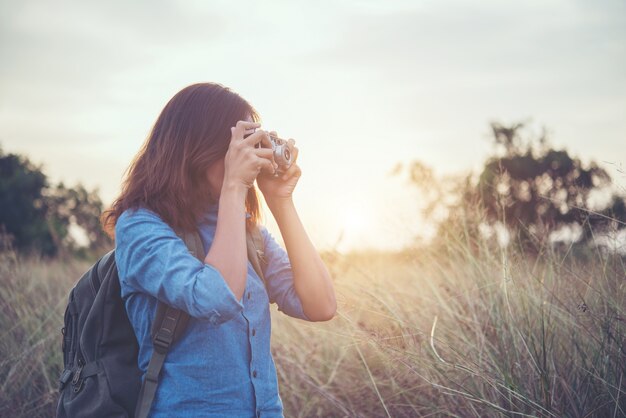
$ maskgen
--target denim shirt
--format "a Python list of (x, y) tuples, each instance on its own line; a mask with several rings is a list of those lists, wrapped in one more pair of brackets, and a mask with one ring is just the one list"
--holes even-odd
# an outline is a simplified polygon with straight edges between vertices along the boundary
[[(197, 259), (188, 250), (185, 244), (157, 214), (146, 208), (125, 210), (120, 216), (115, 227), (116, 247), (115, 257), (125, 306), (139, 343), (138, 367), (145, 373), (153, 350), (150, 334), (151, 325), (156, 311), (157, 299), (189, 313), (191, 317), (186, 332), (169, 350), (162, 371), (149, 417), (283, 417), (283, 404), (279, 394), (275, 365), (270, 349), (271, 322), (269, 304), (276, 303), (280, 311), (290, 316), (308, 321), (293, 285), (293, 276), (288, 255), (264, 226), (260, 226), (265, 243), (265, 254), (268, 262), (264, 272), (268, 284), (266, 288), (249, 261), (244, 295), (239, 301), (216, 268)], [(217, 221), (218, 203), (210, 206), (198, 226), (206, 254), (214, 237)]]

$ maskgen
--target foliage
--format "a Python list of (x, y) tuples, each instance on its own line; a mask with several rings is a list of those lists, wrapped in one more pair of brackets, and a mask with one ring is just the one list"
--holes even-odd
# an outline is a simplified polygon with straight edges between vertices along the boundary
[[(111, 245), (111, 239), (102, 231), (99, 217), (104, 207), (97, 191), (88, 191), (80, 184), (68, 189), (62, 182), (47, 191), (45, 197), (49, 212), (49, 221), (59, 238), (58, 247), (75, 254), (87, 255), (90, 249), (92, 254), (96, 254), (103, 249)], [(76, 239), (68, 233), (70, 225), (78, 225), (86, 235), (88, 243), (86, 247), (80, 246)]]
[(497, 123), (492, 123), (492, 129), (496, 143), (504, 146), (505, 152), (503, 156), (493, 156), (486, 162), (477, 186), (480, 200), (487, 211), (487, 218), (492, 221), (501, 220), (512, 230), (520, 235), (520, 242), (528, 248), (534, 248), (537, 242), (547, 240), (551, 232), (572, 224), (580, 225), (582, 234), (578, 239), (583, 242), (590, 240), (594, 233), (601, 233), (611, 226), (611, 221), (626, 222), (625, 198), (612, 194), (610, 206), (597, 210), (590, 202), (591, 192), (603, 190), (610, 194), (611, 176), (593, 161), (586, 168), (578, 158), (571, 157), (567, 151), (551, 149), (547, 144), (545, 135), (540, 137), (538, 150), (532, 148), (536, 141), (522, 139), (520, 131), (525, 126), (520, 123), (507, 127)]
[[(400, 174), (404, 169), (408, 172), (410, 183), (419, 188), (426, 203), (421, 211), (428, 220), (434, 220), (440, 226), (436, 237), (445, 242), (448, 238), (446, 233), (456, 234), (455, 230), (462, 228), (458, 221), (468, 209), (478, 206), (485, 210), (467, 226), (474, 234), (480, 234), (481, 227), (502, 225), (516, 238), (515, 243), (527, 251), (536, 251), (558, 231), (570, 228), (572, 232), (569, 239), (577, 245), (587, 245), (596, 236), (616, 231), (626, 226), (626, 198), (611, 189), (612, 181), (609, 173), (592, 160), (586, 167), (579, 158), (571, 157), (566, 150), (555, 150), (549, 143), (544, 132), (536, 138), (528, 134), (523, 123), (518, 123), (507, 126), (494, 122), (491, 126), (493, 137), (493, 153), (487, 160), (477, 178), (471, 173), (460, 174), (437, 178), (431, 168), (419, 161), (412, 162), (407, 167), (397, 166), (393, 174)], [(592, 199), (603, 194), (608, 202), (604, 207), (596, 207)], [(437, 220), (436, 213), (445, 213)]]
[[(103, 205), (96, 190), (90, 192), (80, 184), (70, 189), (62, 183), (50, 185), (40, 166), (33, 165), (26, 157), (14, 154), (4, 154), (0, 149), (0, 231), (12, 238), (12, 245), (22, 253), (33, 252), (48, 256), (63, 254), (85, 255), (100, 251), (112, 243), (100, 227), (99, 218)], [(80, 245), (73, 230), (85, 233), (88, 245)]]
[(47, 208), (42, 192), (47, 185), (46, 176), (26, 158), (13, 154), (4, 155), (0, 149), (0, 222), (5, 232), (9, 234), (14, 238), (13, 244), (18, 250), (24, 251), (31, 248), (36, 248), (46, 255), (52, 255), (57, 251), (46, 220)]

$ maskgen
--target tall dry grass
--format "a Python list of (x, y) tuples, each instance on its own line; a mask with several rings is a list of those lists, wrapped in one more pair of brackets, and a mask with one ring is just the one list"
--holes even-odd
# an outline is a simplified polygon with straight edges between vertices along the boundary
[(60, 331), (63, 324), (63, 316), (69, 290), (91, 264), (84, 261), (45, 260), (37, 257), (23, 258), (7, 249), (0, 251), (0, 417), (47, 417), (54, 416), (58, 377), (62, 368), (61, 335)]
[(340, 301), (339, 317), (328, 323), (313, 325), (276, 316), (274, 343), (287, 416), (346, 416), (407, 417), (430, 416), (481, 417), (497, 416), (584, 417), (626, 417), (626, 268), (625, 257), (599, 249), (541, 248), (538, 254), (526, 254), (512, 245), (508, 250), (463, 230), (447, 235), (448, 239), (435, 246), (407, 252), (403, 255), (338, 257), (331, 264)]
[[(626, 267), (621, 256), (596, 249), (583, 253), (545, 248), (536, 255), (528, 255), (519, 250), (499, 248), (493, 241), (474, 236), (466, 231), (459, 231), (437, 246), (411, 250), (398, 254), (371, 253), (342, 255), (332, 251), (323, 255), (334, 277), (339, 307), (337, 317), (326, 323), (311, 323), (287, 317), (272, 308), (273, 333), (272, 346), (287, 417), (368, 417), (467, 416), (626, 417), (626, 323)], [(60, 331), (68, 290), (89, 266), (87, 262), (44, 261), (39, 259), (23, 259), (8, 251), (0, 254), (0, 387), (0, 416), (33, 417), (52, 416), (57, 396), (56, 381), (61, 368)]]

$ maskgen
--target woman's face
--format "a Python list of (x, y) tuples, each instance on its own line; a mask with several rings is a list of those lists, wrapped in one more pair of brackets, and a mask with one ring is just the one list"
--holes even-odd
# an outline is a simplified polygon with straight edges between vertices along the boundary
[[(207, 169), (207, 173), (210, 190), (211, 195), (216, 199), (218, 199), (220, 195), (221, 189), (223, 182), (225, 170), (225, 166), (224, 161), (225, 157), (223, 157), (216, 161)], [(249, 116), (244, 120), (251, 122), (253, 122), (251, 115), (247, 115)]]
[(223, 181), (225, 168), (224, 163), (224, 156), (222, 158), (216, 161), (208, 168), (207, 173), (209, 185), (210, 193), (213, 198), (217, 199), (219, 198)]

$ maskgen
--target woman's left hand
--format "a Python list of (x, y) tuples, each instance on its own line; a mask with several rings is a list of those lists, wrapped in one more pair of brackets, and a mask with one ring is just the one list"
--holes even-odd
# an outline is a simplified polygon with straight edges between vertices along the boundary
[[(288, 169), (277, 177), (272, 174), (265, 171), (260, 172), (256, 179), (258, 187), (263, 194), (266, 202), (277, 199), (287, 199), (291, 198), (294, 189), (301, 175), (301, 169), (296, 163), (298, 155), (298, 148), (294, 146), (296, 140), (290, 139), (287, 141), (292, 144), (292, 157), (293, 161)], [(271, 131), (270, 134), (277, 136), (276, 131)]]

